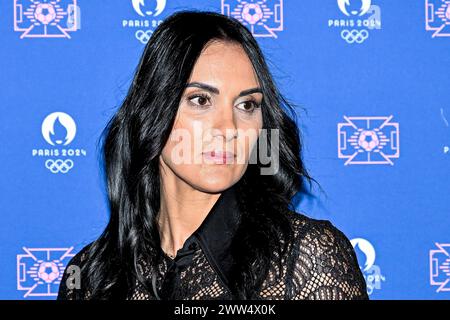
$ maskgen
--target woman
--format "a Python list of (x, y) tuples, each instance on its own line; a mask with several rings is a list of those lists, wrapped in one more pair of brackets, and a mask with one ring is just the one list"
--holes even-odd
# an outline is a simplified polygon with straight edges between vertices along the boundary
[(312, 182), (301, 160), (301, 144), (297, 125), (293, 119), (293, 109), (277, 90), (259, 47), (249, 31), (236, 20), (213, 12), (181, 11), (167, 18), (154, 32), (144, 51), (129, 91), (121, 107), (106, 128), (103, 152), (109, 200), (110, 220), (103, 234), (73, 257), (62, 279), (58, 299), (367, 299), (365, 282), (357, 263), (355, 253), (348, 239), (329, 222), (309, 218), (291, 209), (293, 196), (304, 191), (304, 179)]

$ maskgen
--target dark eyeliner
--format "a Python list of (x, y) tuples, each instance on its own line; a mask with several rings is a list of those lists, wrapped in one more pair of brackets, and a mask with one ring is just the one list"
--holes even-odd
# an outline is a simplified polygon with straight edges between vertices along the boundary
[(252, 103), (254, 107), (253, 109), (249, 111), (244, 109), (239, 109), (249, 114), (253, 114), (255, 110), (256, 109), (261, 107), (261, 104), (258, 104), (255, 99), (251, 99), (246, 101), (240, 102), (242, 103), (246, 103), (250, 102)]
[(200, 97), (206, 99), (209, 103), (211, 98), (207, 94), (203, 93), (195, 93), (193, 94), (187, 98), (187, 101), (189, 105), (194, 107), (197, 108), (202, 108), (209, 107), (206, 105), (199, 105), (192, 102), (190, 101), (193, 99), (198, 98)]

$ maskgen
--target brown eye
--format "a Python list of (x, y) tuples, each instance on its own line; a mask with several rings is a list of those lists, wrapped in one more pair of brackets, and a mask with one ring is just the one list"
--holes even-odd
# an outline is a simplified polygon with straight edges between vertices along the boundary
[(253, 110), (254, 106), (254, 103), (245, 102), (244, 105), (244, 109), (247, 111)]
[(204, 94), (197, 94), (190, 96), (188, 99), (189, 104), (195, 107), (205, 107), (209, 101), (210, 99), (208, 95)]
[(208, 102), (208, 101), (205, 97), (201, 96), (199, 98), (198, 96), (198, 101), (200, 105), (203, 105)]
[[(246, 101), (238, 105), (238, 109), (242, 110), (243, 111), (251, 114), (252, 113), (256, 110), (255, 109), (260, 107), (255, 101), (249, 100), (250, 101)], [(240, 107), (241, 106), (243, 107)]]

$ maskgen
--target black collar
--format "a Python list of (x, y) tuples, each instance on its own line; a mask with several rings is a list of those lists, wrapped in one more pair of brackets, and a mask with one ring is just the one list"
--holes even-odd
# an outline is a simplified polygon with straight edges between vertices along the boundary
[(209, 262), (218, 274), (225, 285), (229, 287), (229, 281), (231, 269), (234, 262), (230, 249), (232, 241), (240, 220), (240, 214), (235, 184), (233, 186), (223, 191), (221, 195), (216, 202), (200, 226), (192, 235), (197, 239)]
[[(230, 248), (232, 240), (240, 221), (240, 214), (235, 184), (233, 186), (223, 191), (201, 224), (192, 235), (187, 238), (182, 248), (177, 251), (177, 256), (173, 260), (163, 253), (164, 256), (175, 265), (175, 269), (186, 267), (192, 260), (193, 252), (197, 249), (197, 245), (200, 246), (208, 261), (220, 278), (225, 286), (229, 287), (230, 272), (234, 261)], [(168, 282), (172, 282), (169, 276)]]

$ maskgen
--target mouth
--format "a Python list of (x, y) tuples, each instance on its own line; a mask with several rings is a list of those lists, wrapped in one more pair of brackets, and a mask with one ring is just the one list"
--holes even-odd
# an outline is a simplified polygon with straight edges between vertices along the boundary
[(209, 161), (213, 161), (216, 164), (228, 164), (233, 162), (235, 157), (235, 154), (231, 152), (215, 151), (210, 151), (208, 152), (203, 152), (202, 154), (204, 159)]

